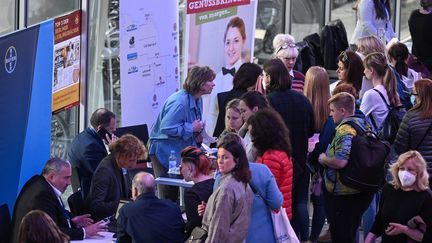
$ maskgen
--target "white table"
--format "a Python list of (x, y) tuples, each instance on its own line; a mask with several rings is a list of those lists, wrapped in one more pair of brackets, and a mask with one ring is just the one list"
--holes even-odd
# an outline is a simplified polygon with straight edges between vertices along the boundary
[(155, 179), (156, 183), (162, 185), (166, 185), (175, 186), (179, 187), (180, 195), (180, 206), (183, 206), (184, 204), (184, 188), (189, 188), (193, 186), (194, 184), (192, 181), (188, 182), (185, 181), (182, 177), (183, 176), (177, 175), (165, 174)]
[(76, 241), (72, 241), (70, 242), (85, 243), (112, 243), (117, 241), (115, 240), (117, 239), (113, 238), (114, 233), (110, 232), (100, 232), (98, 233), (102, 236), (96, 236), (82, 240)]

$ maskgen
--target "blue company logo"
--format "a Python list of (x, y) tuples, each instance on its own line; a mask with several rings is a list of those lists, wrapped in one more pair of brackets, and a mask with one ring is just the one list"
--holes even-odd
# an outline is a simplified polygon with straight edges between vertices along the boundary
[(129, 67), (128, 72), (128, 74), (130, 74), (138, 72), (138, 68), (135, 66), (131, 66), (133, 67)]
[(137, 59), (138, 55), (137, 57), (137, 52), (132, 53), (128, 54), (127, 55), (127, 59), (128, 61)]
[(137, 29), (137, 25), (135, 24), (130, 24), (132, 25), (128, 25), (126, 29), (127, 32), (129, 32)]
[(10, 46), (7, 50), (5, 56), (5, 68), (8, 74), (12, 73), (15, 69), (17, 64), (17, 52), (14, 46)]

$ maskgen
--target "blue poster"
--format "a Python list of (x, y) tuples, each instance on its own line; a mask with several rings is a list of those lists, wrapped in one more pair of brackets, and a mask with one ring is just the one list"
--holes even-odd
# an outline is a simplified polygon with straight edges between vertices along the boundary
[(36, 174), (40, 174), (44, 163), (49, 159), (50, 153), (51, 102), (51, 97), (53, 65), (53, 20), (1, 37), (0, 38), (0, 114), (1, 119), (0, 136), (0, 204), (7, 203), (11, 212), (16, 198), (21, 188), (30, 177)]

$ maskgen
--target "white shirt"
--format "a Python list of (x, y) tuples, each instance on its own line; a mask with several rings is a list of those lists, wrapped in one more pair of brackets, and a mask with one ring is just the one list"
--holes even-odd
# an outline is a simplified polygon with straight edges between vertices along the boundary
[[(378, 129), (380, 129), (389, 111), (388, 107), (384, 102), (379, 94), (375, 90), (371, 89), (365, 92), (361, 101), (360, 109), (364, 114), (371, 125), (375, 132), (377, 132), (370, 119), (371, 113), (373, 117)], [(388, 96), (386, 91), (383, 85), (378, 85), (373, 88), (381, 92), (386, 100), (387, 104), (390, 104)]]

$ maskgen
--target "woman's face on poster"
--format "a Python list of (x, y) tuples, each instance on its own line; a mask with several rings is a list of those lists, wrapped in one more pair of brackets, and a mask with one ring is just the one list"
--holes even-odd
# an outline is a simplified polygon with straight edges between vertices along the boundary
[(238, 28), (236, 27), (229, 27), (226, 34), (225, 45), (225, 56), (226, 64), (228, 64), (231, 66), (235, 64), (241, 57), (241, 53), (243, 48), (244, 42), (244, 41), (240, 32)]

